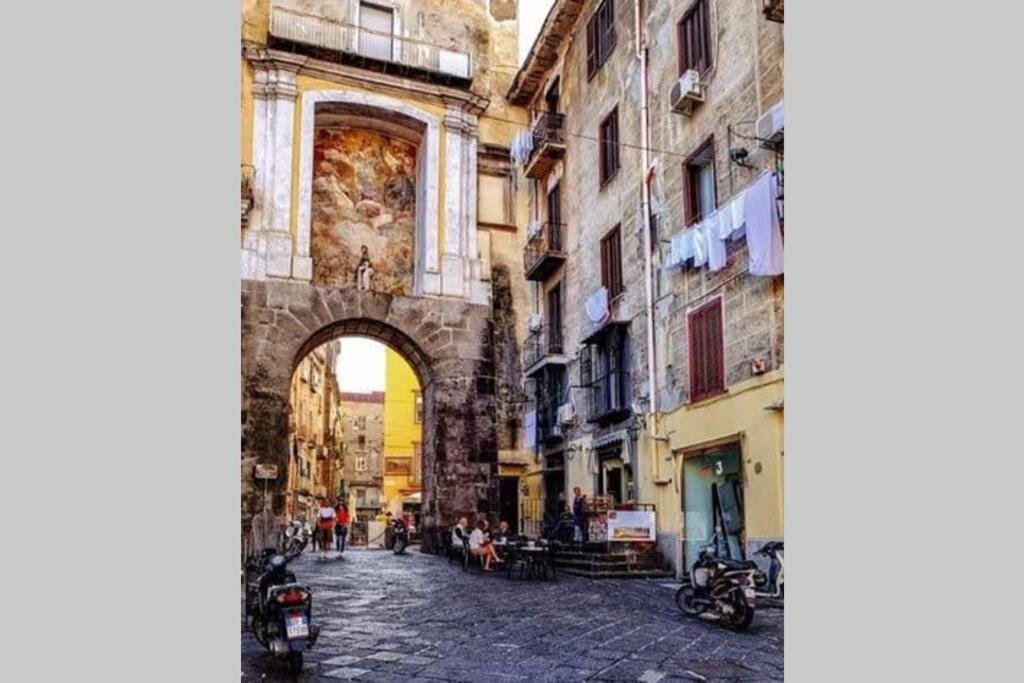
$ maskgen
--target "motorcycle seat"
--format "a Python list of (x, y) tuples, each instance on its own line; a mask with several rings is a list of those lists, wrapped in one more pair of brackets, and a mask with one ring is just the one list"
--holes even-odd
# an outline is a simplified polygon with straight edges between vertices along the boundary
[(758, 565), (753, 560), (743, 560), (721, 559), (716, 560), (725, 565), (726, 569), (734, 570), (751, 569), (758, 569)]

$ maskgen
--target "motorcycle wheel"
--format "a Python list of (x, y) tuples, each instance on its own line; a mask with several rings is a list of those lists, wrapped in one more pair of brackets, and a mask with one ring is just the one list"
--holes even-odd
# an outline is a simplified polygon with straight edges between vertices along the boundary
[(689, 583), (684, 583), (677, 591), (675, 595), (675, 601), (678, 608), (685, 614), (691, 616), (695, 616), (701, 613), (703, 609), (695, 604), (694, 599), (694, 587)]
[(736, 631), (746, 629), (752, 621), (754, 614), (754, 607), (748, 603), (745, 596), (742, 588), (736, 588), (732, 593), (732, 603), (734, 610), (732, 614), (727, 616), (726, 621), (729, 627)]
[(396, 554), (401, 554), (405, 551), (405, 546), (404, 542), (400, 541), (395, 541), (394, 552)]
[(288, 653), (288, 663), (289, 673), (293, 674), (297, 674), (301, 673), (303, 666), (303, 652), (299, 651), (293, 651)]

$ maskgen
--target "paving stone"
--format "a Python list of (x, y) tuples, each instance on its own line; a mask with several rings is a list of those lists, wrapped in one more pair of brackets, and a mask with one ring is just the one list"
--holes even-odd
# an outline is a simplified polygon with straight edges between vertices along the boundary
[[(673, 611), (671, 591), (649, 581), (595, 581), (578, 577), (560, 577), (557, 583), (509, 581), (503, 577), (468, 573), (437, 558), (411, 550), (399, 563), (390, 552), (347, 551), (344, 563), (317, 560), (306, 554), (290, 565), (299, 580), (310, 585), (315, 593), (313, 622), (327, 628), (312, 651), (308, 652), (303, 681), (351, 679), (378, 681), (571, 681), (577, 680), (638, 681), (644, 676), (659, 683), (702, 680), (782, 680), (783, 672), (784, 621), (759, 611), (747, 633), (735, 633)], [(266, 683), (292, 681), (283, 662), (273, 659), (241, 624), (243, 681)], [(335, 595), (328, 603), (318, 598), (322, 590)]]

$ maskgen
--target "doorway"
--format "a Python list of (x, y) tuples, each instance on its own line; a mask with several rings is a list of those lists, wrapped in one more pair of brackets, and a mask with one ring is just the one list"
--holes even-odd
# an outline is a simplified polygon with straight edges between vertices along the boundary
[(622, 447), (621, 442), (601, 450), (597, 454), (599, 465), (597, 476), (597, 490), (598, 494), (611, 496), (617, 506), (632, 498), (632, 475), (630, 466), (626, 464), (622, 457), (621, 451)]
[(546, 456), (543, 475), (544, 489), (544, 511), (545, 523), (550, 523), (556, 521), (560, 515), (565, 502), (565, 485), (564, 458), (561, 453), (557, 455)]
[(687, 454), (683, 459), (683, 474), (684, 551), (686, 567), (692, 566), (702, 548), (713, 543), (719, 556), (734, 559), (744, 559), (744, 521), (743, 488), (739, 443)]
[(519, 477), (499, 477), (498, 481), (499, 491), (499, 519), (508, 522), (512, 533), (519, 534), (519, 522), (518, 518), (519, 504)]

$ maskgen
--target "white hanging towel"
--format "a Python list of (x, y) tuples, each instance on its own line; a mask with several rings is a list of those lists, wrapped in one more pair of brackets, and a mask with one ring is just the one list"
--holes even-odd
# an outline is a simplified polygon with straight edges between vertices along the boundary
[(694, 256), (694, 252), (693, 235), (691, 230), (684, 230), (673, 235), (670, 241), (670, 249), (669, 266), (684, 266), (686, 261)]
[(699, 267), (707, 263), (709, 254), (706, 235), (702, 224), (698, 224), (689, 230), (692, 233), (694, 266)]
[(708, 266), (711, 271), (718, 271), (722, 269), (726, 262), (726, 252), (725, 243), (719, 236), (719, 221), (715, 220), (708, 220), (703, 225), (708, 253)]
[(732, 223), (732, 229), (731, 238), (734, 242), (744, 236), (745, 232), (745, 198), (746, 192), (742, 191), (731, 200), (729, 205)]
[(776, 181), (773, 173), (765, 173), (745, 192), (745, 229), (747, 237), (750, 263), (749, 271), (752, 275), (767, 276), (782, 274), (784, 270), (783, 245), (776, 207)]

